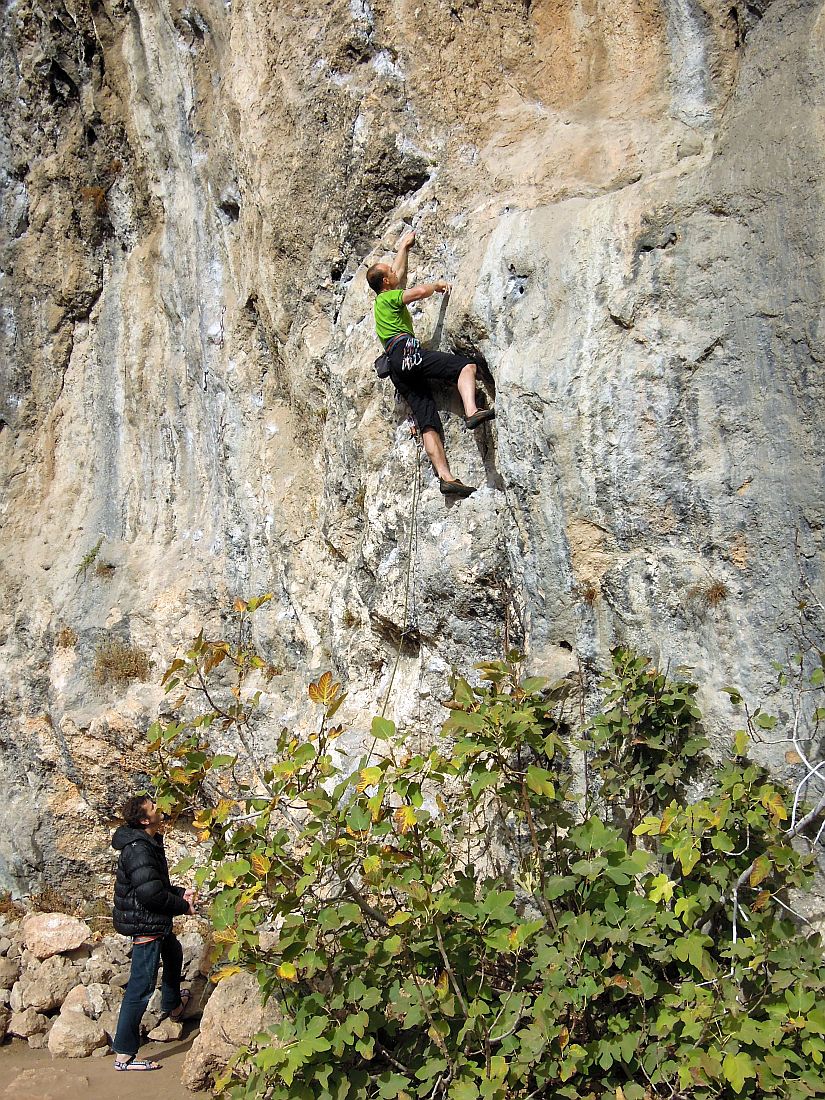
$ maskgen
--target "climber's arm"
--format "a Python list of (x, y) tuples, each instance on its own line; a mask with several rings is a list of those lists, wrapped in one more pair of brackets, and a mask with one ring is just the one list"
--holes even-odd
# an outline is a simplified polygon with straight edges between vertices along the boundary
[(436, 293), (444, 294), (449, 292), (449, 284), (443, 281), (439, 281), (434, 283), (424, 283), (403, 291), (402, 300), (405, 305), (417, 301), (425, 299)]
[(408, 261), (408, 254), (415, 242), (415, 233), (411, 231), (402, 237), (399, 243), (396, 255), (391, 266), (398, 278), (400, 287), (405, 286), (407, 277)]

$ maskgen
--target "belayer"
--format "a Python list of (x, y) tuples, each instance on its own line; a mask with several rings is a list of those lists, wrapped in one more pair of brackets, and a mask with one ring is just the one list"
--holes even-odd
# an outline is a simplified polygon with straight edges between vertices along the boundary
[(374, 307), (376, 331), (384, 346), (389, 368), (389, 375), (397, 392), (410, 406), (426, 452), (439, 479), (440, 491), (446, 496), (466, 497), (475, 491), (475, 487), (466, 485), (452, 476), (444, 448), (442, 424), (431, 389), (431, 382), (444, 382), (456, 385), (464, 407), (466, 427), (472, 430), (495, 416), (495, 410), (487, 408), (479, 409), (476, 403), (476, 381), (477, 365), (466, 355), (445, 353), (424, 349), (415, 337), (408, 304), (438, 294), (450, 293), (447, 282), (425, 283), (406, 289), (409, 250), (415, 243), (415, 232), (408, 232), (400, 241), (392, 264), (374, 263), (366, 273), (368, 283), (377, 296)]

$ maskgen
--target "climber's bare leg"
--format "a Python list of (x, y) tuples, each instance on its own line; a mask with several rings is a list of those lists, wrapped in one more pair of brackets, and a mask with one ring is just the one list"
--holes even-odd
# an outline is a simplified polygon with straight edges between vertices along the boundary
[(438, 477), (446, 481), (451, 481), (455, 480), (450, 470), (441, 436), (434, 428), (426, 428), (421, 433), (424, 449)]
[(457, 388), (463, 404), (466, 416), (470, 417), (477, 411), (476, 396), (476, 381), (477, 365), (469, 362), (462, 370), (457, 380)]

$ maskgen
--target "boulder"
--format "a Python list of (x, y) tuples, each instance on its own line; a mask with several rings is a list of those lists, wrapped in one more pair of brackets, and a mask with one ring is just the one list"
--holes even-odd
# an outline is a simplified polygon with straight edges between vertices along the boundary
[(275, 1002), (271, 1000), (265, 1008), (261, 1004), (258, 984), (254, 976), (242, 971), (218, 983), (204, 1009), (199, 1033), (184, 1062), (180, 1079), (187, 1088), (197, 1090), (209, 1087), (214, 1075), (222, 1071), (237, 1048), (248, 1041), (259, 1031), (278, 1022), (282, 1018)]
[(122, 998), (122, 991), (101, 983), (91, 983), (86, 987), (87, 999), (91, 1007), (91, 1017), (97, 1019), (105, 1012), (119, 1009)]
[(20, 971), (20, 967), (17, 960), (12, 959), (5, 957), (0, 957), (0, 989), (10, 990), (18, 979)]
[(94, 1015), (86, 986), (80, 984), (73, 987), (66, 996), (60, 1009), (61, 1015), (70, 1011), (81, 1012), (90, 1018)]
[(0, 957), (6, 956), (12, 945), (12, 940), (4, 935), (0, 935)]
[(58, 954), (75, 950), (91, 939), (91, 931), (86, 923), (74, 917), (61, 913), (34, 913), (25, 917), (22, 923), (23, 940), (27, 949), (38, 958), (43, 960)]
[(130, 940), (116, 933), (105, 937), (93, 952), (93, 957), (104, 957), (111, 961), (116, 968), (129, 963), (130, 957)]
[(13, 1036), (26, 1039), (35, 1034), (44, 1033), (48, 1030), (50, 1022), (47, 1017), (32, 1008), (28, 1008), (20, 1012), (12, 1012), (8, 1024), (7, 1033)]
[(152, 1030), (148, 1032), (148, 1039), (152, 1041), (165, 1042), (174, 1041), (182, 1037), (184, 1025), (182, 1021), (175, 1021), (167, 1016), (158, 1023)]
[(69, 1058), (88, 1057), (96, 1048), (108, 1045), (107, 1036), (99, 1021), (90, 1020), (82, 1011), (70, 1011), (60, 1014), (54, 1022), (48, 1036), (48, 1048), (53, 1056)]
[(189, 931), (178, 936), (183, 950), (183, 978), (190, 981), (200, 975), (206, 975), (209, 969), (208, 950), (204, 937), (198, 931)]
[(111, 961), (104, 957), (93, 955), (86, 963), (83, 972), (83, 981), (87, 981), (90, 983), (97, 983), (106, 984), (110, 982), (114, 973), (114, 967)]
[(58, 954), (47, 959), (35, 970), (28, 972), (20, 982), (15, 984), (13, 992), (20, 986), (21, 1007), (34, 1009), (47, 1012), (60, 1007), (72, 988), (78, 983), (78, 972), (68, 960)]
[(119, 1007), (112, 1011), (103, 1011), (97, 1021), (104, 1030), (108, 1037), (110, 1042), (112, 1042), (116, 1033), (119, 1014)]

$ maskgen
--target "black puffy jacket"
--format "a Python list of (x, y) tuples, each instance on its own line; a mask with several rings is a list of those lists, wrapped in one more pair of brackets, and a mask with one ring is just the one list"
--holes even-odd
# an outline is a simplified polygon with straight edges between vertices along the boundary
[(158, 835), (152, 837), (142, 829), (122, 825), (114, 833), (111, 846), (120, 852), (117, 869), (114, 896), (113, 922), (116, 931), (127, 936), (168, 934), (171, 930), (173, 916), (189, 913), (189, 906), (182, 896), (184, 889), (171, 886), (162, 838)]

